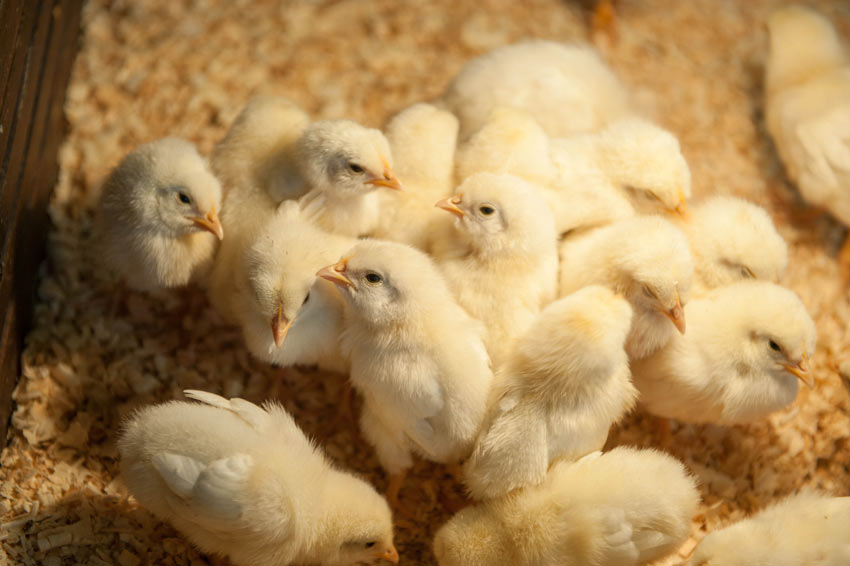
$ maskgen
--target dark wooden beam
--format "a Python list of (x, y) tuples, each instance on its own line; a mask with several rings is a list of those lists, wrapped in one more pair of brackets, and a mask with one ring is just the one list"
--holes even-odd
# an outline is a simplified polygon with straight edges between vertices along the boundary
[(82, 0), (0, 0), (0, 141), (0, 325), (0, 443), (5, 444), (6, 432), (12, 406), (11, 393), (20, 375), (20, 357), (24, 335), (30, 325), (37, 282), (36, 274), (44, 253), (44, 245), (47, 229), (46, 204), (57, 177), (57, 153), (64, 134), (63, 104), (73, 61), (78, 47)]

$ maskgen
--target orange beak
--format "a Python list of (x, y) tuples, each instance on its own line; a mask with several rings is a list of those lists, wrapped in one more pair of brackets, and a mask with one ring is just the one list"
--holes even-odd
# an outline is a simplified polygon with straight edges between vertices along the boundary
[(208, 231), (216, 236), (220, 240), (222, 240), (224, 235), (221, 223), (214, 206), (213, 206), (208, 214), (204, 217), (191, 217), (192, 221), (203, 229)]
[(443, 199), (434, 204), (435, 206), (456, 215), (458, 218), (462, 218), (466, 215), (465, 211), (457, 206), (462, 202), (462, 195), (456, 195), (451, 197)]
[(284, 341), (293, 321), (289, 320), (284, 315), (282, 305), (279, 305), (277, 314), (272, 317), (271, 324), (275, 345), (279, 349)]
[(685, 335), (686, 327), (684, 312), (678, 294), (676, 295), (676, 305), (672, 308), (666, 311), (662, 311), (663, 314), (669, 318), (681, 334)]
[(382, 158), (382, 161), (384, 166), (383, 177), (376, 177), (365, 182), (367, 183), (376, 186), (384, 187), (395, 190), (402, 190), (402, 185), (394, 173), (386, 160)]
[(783, 368), (790, 373), (794, 375), (809, 387), (810, 389), (814, 387), (814, 381), (809, 366), (807, 354), (804, 352), (801, 360), (797, 365), (787, 364), (783, 364)]
[(353, 287), (353, 283), (345, 274), (348, 258), (343, 258), (340, 261), (333, 265), (325, 267), (318, 271), (316, 275), (337, 285)]
[(398, 552), (394, 546), (390, 545), (388, 549), (377, 555), (376, 558), (386, 560), (394, 564), (398, 564), (399, 560), (399, 556)]
[(679, 202), (672, 211), (685, 219), (689, 219), (690, 215), (687, 206), (685, 197), (681, 189), (678, 189)]

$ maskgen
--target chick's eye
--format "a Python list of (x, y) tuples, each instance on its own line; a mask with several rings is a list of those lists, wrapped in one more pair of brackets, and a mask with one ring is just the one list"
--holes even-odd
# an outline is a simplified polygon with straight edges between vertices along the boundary
[(740, 270), (741, 274), (744, 278), (754, 279), (756, 277), (753, 273), (749, 268), (745, 266), (741, 266)]
[(355, 173), (361, 173), (364, 171), (363, 167), (355, 163), (349, 163), (348, 166), (349, 170)]
[(370, 541), (365, 543), (365, 548), (369, 549), (375, 546), (376, 542), (372, 541)]
[(186, 204), (190, 204), (191, 202), (191, 198), (185, 193), (181, 191), (181, 192), (178, 193), (178, 198), (180, 202)]
[(304, 299), (302, 303), (302, 306), (307, 303), (310, 297), (310, 293), (308, 292)]
[(371, 272), (365, 275), (366, 281), (371, 284), (376, 285), (382, 282), (382, 278), (378, 273)]
[(780, 347), (775, 341), (771, 340), (769, 342), (769, 347), (773, 350), (778, 352), (782, 350), (781, 349)]
[(643, 285), (642, 290), (645, 295), (650, 298), (656, 298), (656, 295), (649, 286), (645, 285)]
[(484, 205), (479, 208), (480, 212), (485, 215), (489, 215), (494, 214), (495, 210), (493, 207), (486, 205)]

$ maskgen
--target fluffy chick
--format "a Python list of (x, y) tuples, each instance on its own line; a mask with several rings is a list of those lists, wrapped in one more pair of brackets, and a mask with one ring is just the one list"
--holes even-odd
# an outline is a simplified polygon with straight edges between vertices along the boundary
[(758, 279), (777, 283), (784, 273), (788, 258), (787, 245), (776, 229), (769, 215), (763, 208), (739, 198), (727, 196), (714, 196), (692, 207), (689, 218), (679, 220), (678, 225), (687, 235), (694, 263), (693, 295), (699, 296), (711, 289), (747, 279)]
[(355, 243), (355, 239), (327, 233), (316, 226), (310, 217), (310, 211), (303, 211), (296, 201), (286, 201), (252, 243), (244, 255), (242, 268), (233, 274), (235, 290), (231, 303), (231, 313), (241, 326), (248, 349), (258, 358), (279, 366), (298, 364), (313, 365), (339, 372), (347, 372), (347, 364), (340, 352), (338, 339), (342, 329), (343, 304), (341, 296), (332, 284), (314, 276), (317, 270), (337, 258)]
[(516, 488), (541, 483), (551, 462), (557, 459), (575, 460), (604, 446), (611, 424), (620, 419), (634, 404), (638, 393), (631, 383), (627, 357), (624, 348), (632, 313), (628, 302), (605, 287), (589, 286), (551, 304), (543, 310), (530, 328), (516, 343), (504, 367), (497, 374), (489, 415), (466, 466), (465, 483), (474, 499), (487, 499), (500, 496)]
[(241, 399), (226, 399), (210, 393), (187, 390), (186, 395), (202, 403), (170, 402), (141, 409), (126, 423), (118, 443), (124, 480), (137, 501), (159, 518), (172, 524), (203, 551), (229, 557), (235, 566), (274, 566), (294, 564), (350, 565), (386, 559), (397, 563), (399, 557), (392, 543), (392, 521), (387, 503), (367, 482), (333, 468), (318, 449), (305, 436), (282, 407), (270, 401), (262, 408)]
[[(828, 210), (844, 224), (850, 226), (850, 150), (847, 133), (850, 128), (850, 64), (834, 28), (827, 19), (809, 9), (799, 6), (787, 6), (773, 13), (768, 20), (770, 46), (766, 69), (766, 123), (788, 175), (797, 185), (804, 199)], [(850, 243), (846, 243), (841, 257), (845, 265), (850, 263)]]
[(433, 232), (450, 220), (431, 206), (437, 199), (450, 195), (453, 187), (453, 171), (458, 122), (455, 116), (430, 104), (418, 103), (401, 111), (388, 122), (385, 131), (394, 158), (395, 169), (405, 183), (404, 191), (378, 191), (380, 210), (379, 223), (373, 236), (407, 244), (428, 252)]
[(138, 147), (120, 162), (105, 181), (100, 199), (95, 226), (99, 259), (115, 272), (132, 288), (143, 290), (182, 286), (205, 276), (209, 269), (219, 240), (223, 238), (223, 228), (216, 212), (221, 209), (221, 186), (192, 143), (178, 138), (164, 138)]
[(629, 566), (648, 563), (671, 553), (687, 539), (692, 517), (697, 511), (699, 496), (693, 480), (677, 460), (660, 452), (619, 447), (605, 454), (589, 456), (575, 463), (559, 462), (550, 469), (543, 484), (514, 491), (507, 495), (461, 511), (437, 532), (434, 545), (439, 566)]
[(363, 396), (364, 402), (360, 425), (366, 439), (375, 447), (380, 463), (392, 477), (389, 492), (393, 501), (404, 473), (412, 464), (411, 451), (437, 462), (454, 462), (468, 455), (484, 417), (492, 375), (483, 341), (484, 329), (457, 304), (439, 272), (428, 256), (410, 247), (392, 242), (365, 241), (356, 245), (336, 264), (322, 269), (318, 275), (338, 284), (347, 303), (346, 322), (341, 340), (344, 351), (350, 354), (352, 384)]
[(551, 136), (564, 136), (579, 132), (593, 131), (631, 112), (628, 94), (618, 79), (594, 50), (588, 45), (566, 44), (543, 40), (529, 40), (496, 49), (466, 63), (447, 88), (440, 101), (460, 119), (460, 140), (465, 139), (483, 125), (493, 109), (499, 106), (510, 106), (529, 110)]
[(586, 285), (597, 284), (607, 286), (628, 299), (634, 311), (631, 330), (625, 346), (631, 360), (641, 359), (658, 350), (672, 338), (676, 332), (685, 333), (685, 320), (683, 307), (688, 301), (693, 271), (693, 264), (685, 235), (671, 223), (657, 216), (634, 216), (589, 232), (568, 237), (561, 245), (560, 295), (567, 295)]
[(557, 239), (552, 217), (544, 200), (534, 187), (516, 176), (480, 173), (470, 177), (459, 186), (455, 195), (436, 204), (456, 216), (455, 229), (445, 234), (446, 241), (435, 245), (436, 261), (460, 305), (473, 317), (483, 322), (488, 332), (486, 342), (487, 349), (496, 366), (510, 346), (511, 342), (528, 328), (541, 308), (554, 299), (557, 289)]
[(770, 507), (754, 516), (708, 534), (697, 548), (690, 562), (691, 566), (843, 566), (850, 563), (850, 497), (835, 498), (804, 491)]
[(650, 357), (632, 364), (634, 382), (641, 394), (641, 402), (650, 412), (659, 416), (697, 423), (737, 424), (756, 420), (793, 402), (798, 392), (798, 379), (812, 384), (808, 359), (814, 350), (816, 337), (815, 325), (799, 298), (791, 291), (771, 283), (759, 281), (745, 281), (713, 290), (703, 298), (693, 300), (685, 308), (689, 328), (685, 336), (676, 336), (663, 348)]

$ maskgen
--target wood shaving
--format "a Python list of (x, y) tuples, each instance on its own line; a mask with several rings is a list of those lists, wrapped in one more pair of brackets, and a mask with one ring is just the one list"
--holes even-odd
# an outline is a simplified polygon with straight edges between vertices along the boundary
[[(182, 389), (197, 388), (256, 401), (277, 397), (308, 435), (320, 441), (331, 458), (384, 489), (387, 481), (352, 419), (331, 430), (344, 377), (303, 369), (275, 369), (250, 358), (237, 330), (223, 324), (197, 288), (146, 296), (115, 288), (89, 252), (92, 214), (102, 178), (134, 146), (167, 135), (186, 137), (208, 153), (252, 94), (271, 93), (288, 96), (317, 118), (348, 117), (376, 127), (404, 106), (437, 96), (466, 59), (497, 46), (531, 36), (566, 41), (588, 39), (586, 16), (579, 4), (552, 0), (435, 0), (427, 2), (364, 1), (92, 0), (85, 5), (83, 36), (64, 107), (70, 131), (59, 153), (60, 175), (49, 209), (48, 255), (40, 280), (34, 327), (27, 339), (9, 441), (0, 458), (0, 565), (196, 565), (227, 562), (201, 555), (183, 537), (136, 505), (120, 482), (115, 441), (122, 419), (140, 405), (180, 397)], [(691, 168), (696, 198), (714, 193), (738, 195), (768, 208), (790, 246), (790, 264), (783, 283), (800, 295), (819, 327), (818, 348), (812, 360), (816, 389), (802, 390), (793, 407), (752, 425), (731, 427), (674, 425), (669, 450), (701, 481), (702, 507), (687, 545), (662, 564), (680, 564), (707, 531), (740, 518), (807, 485), (842, 496), (850, 494), (850, 404), (837, 370), (850, 375), (850, 296), (839, 280), (835, 255), (846, 231), (828, 217), (799, 221), (805, 207), (785, 177), (764, 128), (761, 85), (766, 49), (765, 16), (784, 1), (647, 0), (618, 2), (617, 39), (597, 38), (601, 52), (632, 90), (644, 111), (678, 136)], [(432, 534), (451, 516), (441, 502), (460, 499), (463, 490), (444, 467), (419, 461), (411, 471), (401, 497), (412, 518), (397, 521), (397, 544), (404, 565), (433, 565)], [(608, 445), (656, 446), (652, 417), (637, 412), (613, 430)], [(844, 37), (850, 36), (850, 6), (824, 0), (808, 2), (832, 20)], [(115, 309), (122, 293), (126, 307)]]

